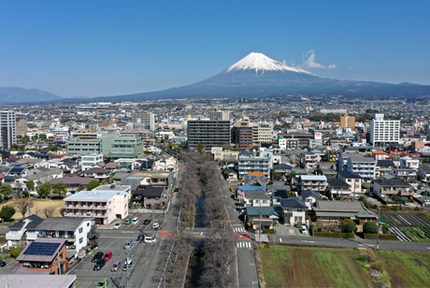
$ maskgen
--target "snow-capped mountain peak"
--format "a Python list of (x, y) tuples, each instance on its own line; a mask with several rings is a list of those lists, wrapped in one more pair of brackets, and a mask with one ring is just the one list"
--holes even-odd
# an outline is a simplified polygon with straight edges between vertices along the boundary
[(231, 71), (244, 70), (255, 70), (256, 72), (260, 71), (264, 72), (265, 71), (288, 71), (313, 75), (312, 73), (298, 67), (292, 67), (278, 61), (272, 59), (261, 53), (252, 52), (233, 65), (228, 68), (227, 72)]

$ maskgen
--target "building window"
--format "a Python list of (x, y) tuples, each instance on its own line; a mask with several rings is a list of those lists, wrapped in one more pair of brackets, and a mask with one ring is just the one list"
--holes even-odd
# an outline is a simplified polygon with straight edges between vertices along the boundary
[(80, 245), (83, 241), (83, 237), (82, 236), (79, 240)]
[(83, 227), (80, 227), (79, 229), (79, 233), (82, 233), (83, 229)]

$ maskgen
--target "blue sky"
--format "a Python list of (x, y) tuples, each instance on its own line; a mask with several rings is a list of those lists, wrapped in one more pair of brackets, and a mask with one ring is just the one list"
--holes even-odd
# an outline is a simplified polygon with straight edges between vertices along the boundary
[(190, 84), (210, 77), (227, 68), (251, 52), (260, 52), (278, 61), (286, 61), (288, 65), (306, 65), (311, 72), (326, 77), (351, 80), (367, 80), (393, 83), (406, 82), (430, 84), (430, 1), (209, 1), (65, 0), (44, 1), (40, 0), (1, 0), (0, 5), (0, 87), (39, 88), (65, 97), (80, 96), (106, 96), (158, 90)]

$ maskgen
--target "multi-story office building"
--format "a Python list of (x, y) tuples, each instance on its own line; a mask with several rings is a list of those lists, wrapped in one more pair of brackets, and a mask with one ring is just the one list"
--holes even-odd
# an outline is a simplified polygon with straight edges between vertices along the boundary
[(259, 126), (254, 126), (252, 127), (253, 131), (253, 143), (257, 145), (266, 144), (271, 144), (272, 142), (272, 132), (273, 128), (268, 125), (257, 125)]
[(16, 144), (16, 119), (15, 112), (13, 111), (0, 111), (0, 149), (9, 149), (12, 145)]
[(371, 121), (370, 141), (374, 146), (378, 146), (386, 144), (395, 142), (399, 142), (400, 138), (400, 120), (384, 120), (384, 114), (375, 114), (375, 119)]
[(353, 116), (348, 116), (348, 115), (346, 112), (345, 115), (340, 117), (340, 125), (341, 129), (349, 128), (354, 129), (355, 129), (355, 122), (356, 118)]
[(96, 133), (76, 133), (72, 135), (73, 138), (68, 141), (67, 147), (67, 151), (68, 155), (82, 155), (97, 154), (101, 153), (101, 145), (100, 134)]
[(270, 155), (262, 156), (256, 156), (255, 152), (240, 152), (238, 159), (239, 164), (238, 166), (239, 178), (243, 178), (250, 173), (255, 172), (259, 172), (264, 173), (267, 179), (270, 175), (270, 164), (269, 166), (270, 159)]
[(230, 112), (228, 111), (221, 111), (217, 109), (214, 110), (216, 111), (210, 111), (209, 114), (209, 119), (213, 121), (229, 121), (230, 119)]
[(153, 132), (155, 128), (154, 113), (145, 111), (141, 111), (139, 112), (134, 112), (132, 115), (132, 120), (134, 129), (147, 129)]
[(211, 147), (216, 146), (229, 145), (231, 141), (230, 121), (223, 121), (201, 120), (189, 120), (187, 125), (188, 147), (191, 149), (195, 149), (200, 143), (205, 147)]
[[(286, 139), (282, 141), (284, 141), (287, 143), (291, 142), (295, 144), (294, 145), (298, 143), (297, 147), (305, 147), (309, 146), (309, 141), (312, 139), (314, 139), (314, 135), (311, 133), (301, 133), (293, 132), (291, 133), (281, 134), (279, 137), (280, 139)], [(286, 145), (293, 148), (295, 146), (291, 145)], [(290, 139), (292, 140), (294, 141), (290, 141)]]
[(143, 154), (143, 143), (141, 138), (136, 134), (103, 134), (101, 140), (102, 154), (107, 157), (111, 160), (115, 160), (121, 158), (140, 158)]
[(253, 144), (253, 128), (248, 125), (246, 126), (236, 125), (236, 126), (232, 128), (232, 143), (235, 144), (237, 149), (240, 150), (246, 150), (251, 148)]

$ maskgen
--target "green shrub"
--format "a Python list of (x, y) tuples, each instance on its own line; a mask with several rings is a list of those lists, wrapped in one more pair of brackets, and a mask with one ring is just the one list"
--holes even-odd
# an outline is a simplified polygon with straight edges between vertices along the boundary
[(378, 230), (378, 225), (376, 223), (372, 222), (367, 222), (363, 224), (363, 230), (364, 234), (376, 234)]
[(342, 233), (353, 233), (355, 231), (356, 227), (356, 225), (354, 221), (350, 219), (349, 219), (342, 221), (340, 225)]
[[(379, 237), (380, 240), (397, 240), (397, 238), (395, 234), (380, 234)], [(364, 234), (364, 239), (377, 239), (377, 234)]]
[(262, 229), (262, 232), (265, 234), (274, 234), (275, 233), (275, 229)]
[(9, 253), (11, 257), (15, 259), (16, 258), (22, 253), (20, 252), (22, 252), (20, 247), (17, 247), (10, 249)]

